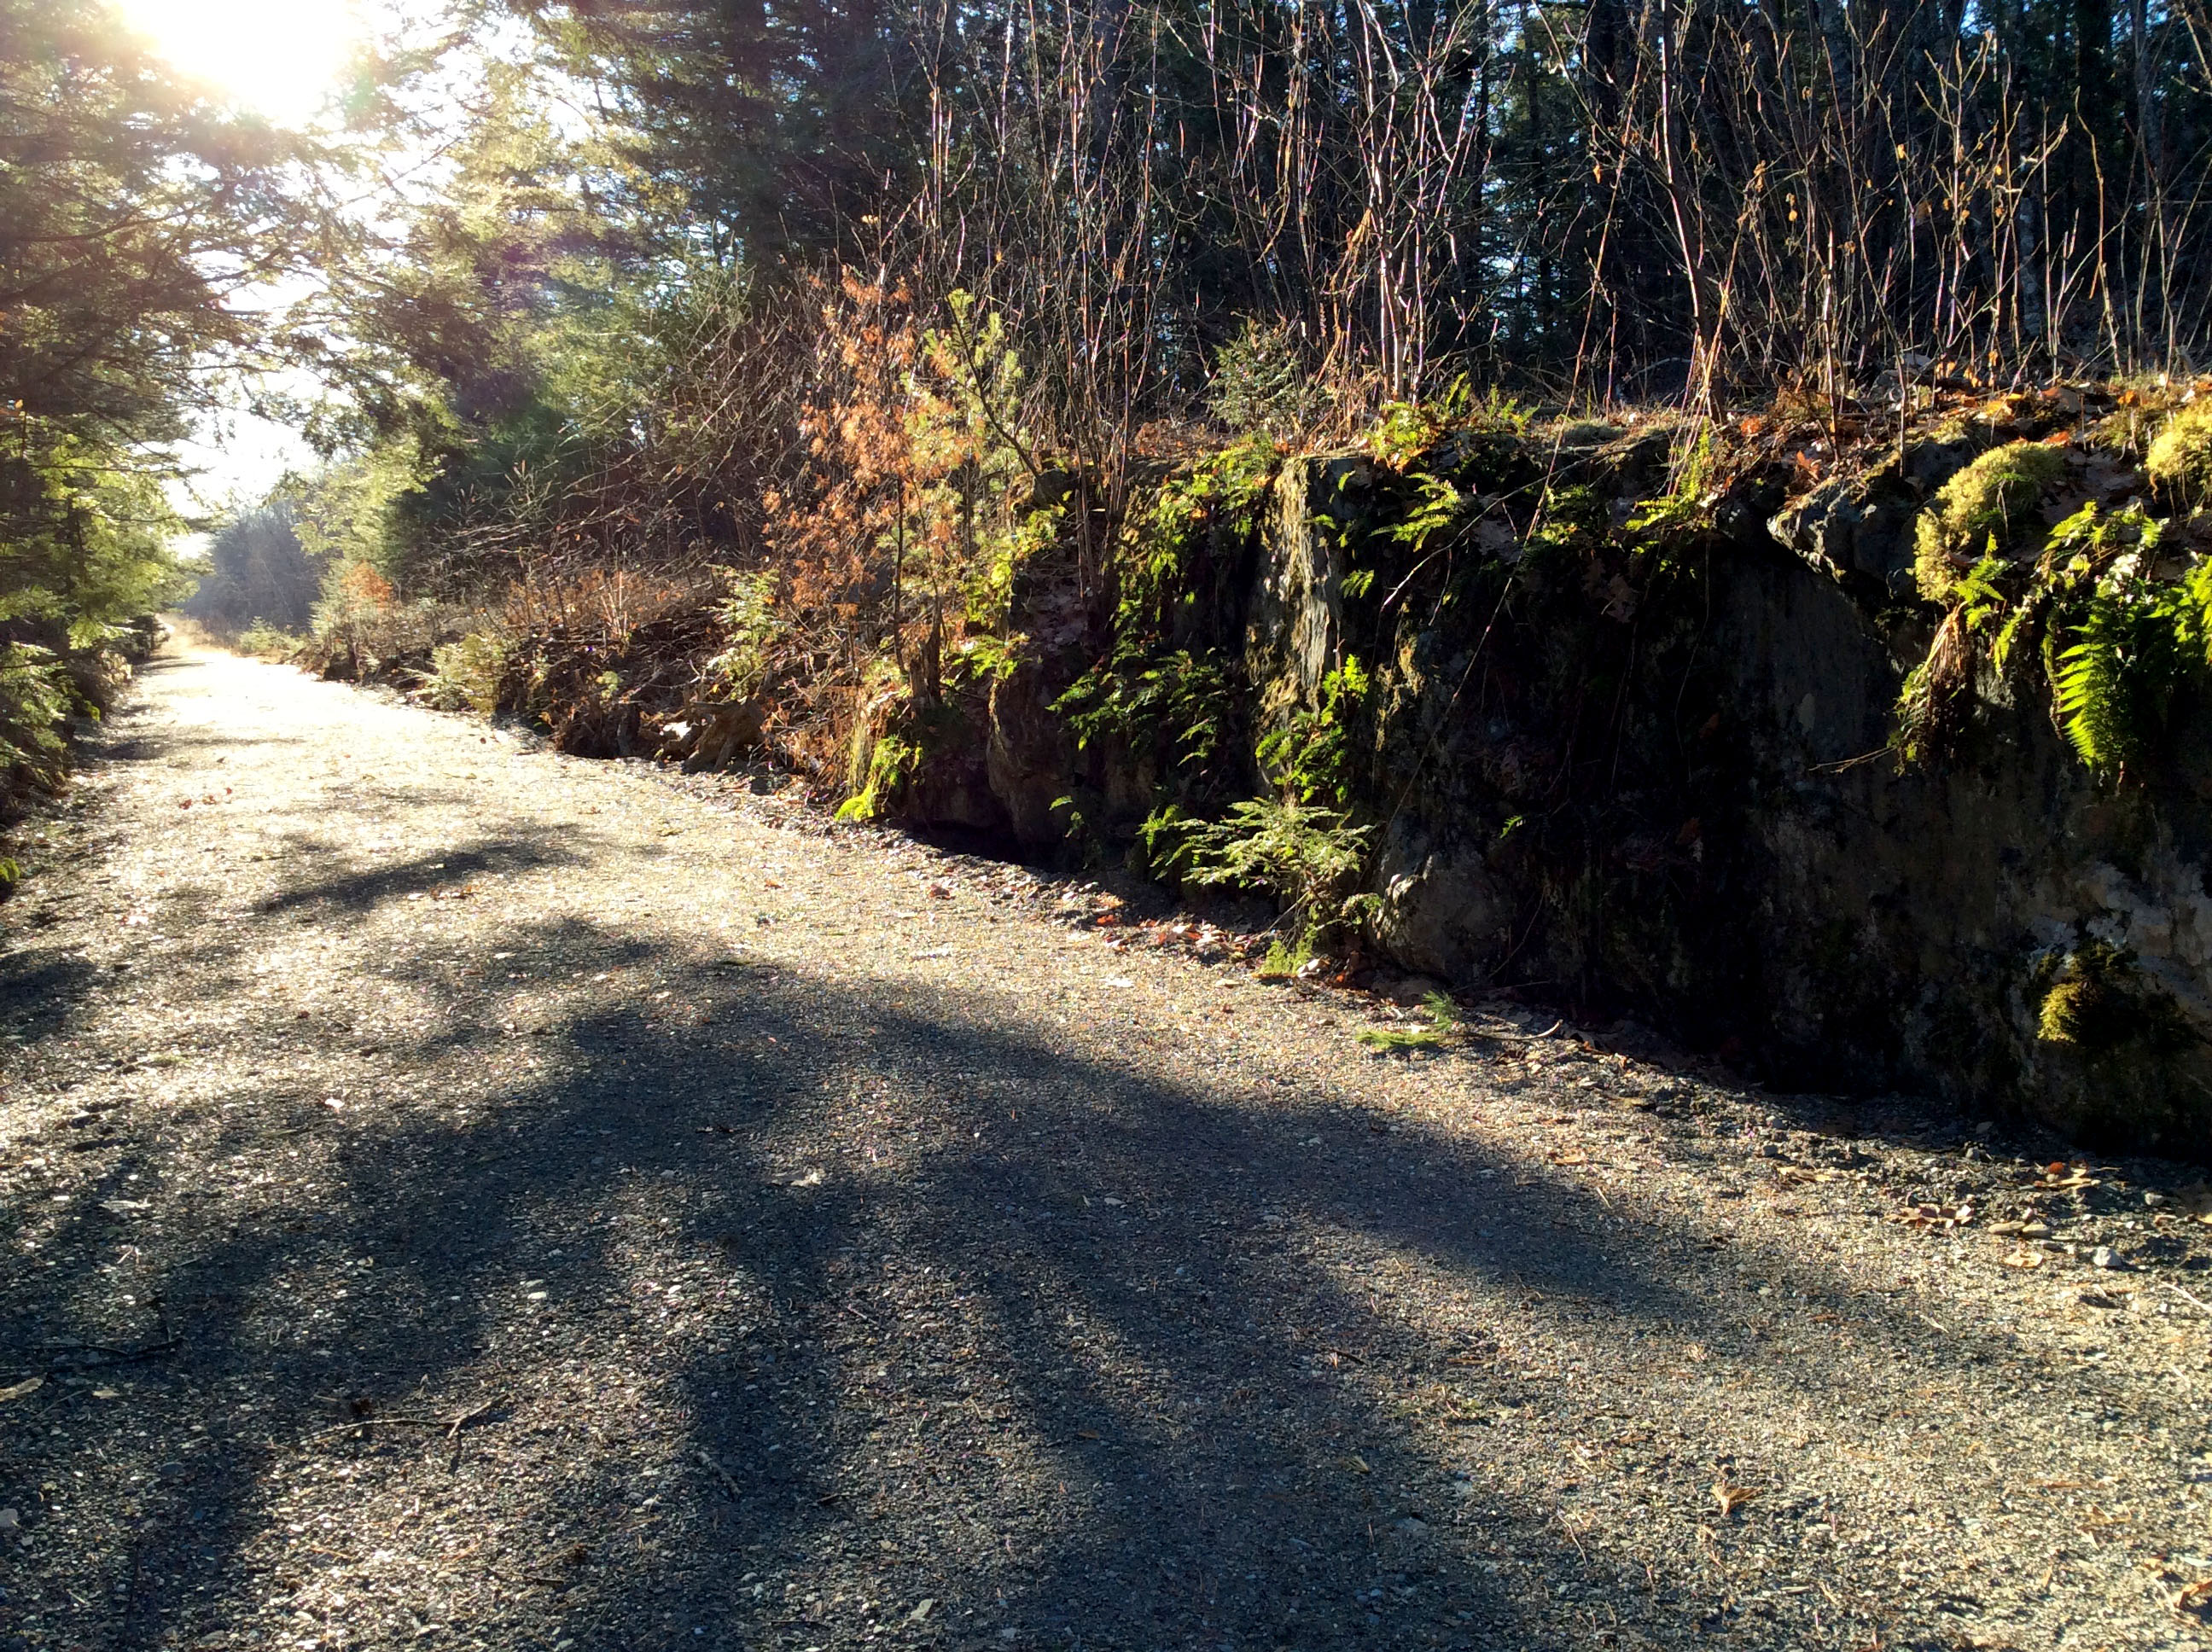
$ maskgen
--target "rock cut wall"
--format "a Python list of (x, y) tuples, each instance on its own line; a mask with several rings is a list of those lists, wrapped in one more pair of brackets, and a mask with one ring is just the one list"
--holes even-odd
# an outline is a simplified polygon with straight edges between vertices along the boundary
[[(1281, 781), (1256, 755), (1268, 732), (1322, 716), (1349, 659), (1364, 689), (1333, 706), (1351, 757), (1353, 811), (1373, 828), (1367, 946), (1465, 988), (1512, 984), (1589, 1011), (1629, 1014), (1805, 1088), (1934, 1090), (1972, 1113), (2026, 1109), (2088, 1141), (2203, 1155), (2212, 1144), (2212, 895), (2207, 892), (2212, 709), (2183, 696), (2160, 757), (2116, 786), (2083, 766), (2025, 681), (1983, 673), (1971, 722), (1943, 762), (1907, 769), (1887, 750), (1901, 683), (1927, 647), (1934, 616), (1912, 598), (1912, 519), (1934, 489), (1978, 451), (1973, 441), (1922, 443), (1880, 473), (1790, 498), (1787, 477), (1753, 474), (1674, 519), (1663, 510), (1674, 452), (1665, 432), (1570, 444), (1493, 431), (1447, 436), (1411, 465), (1345, 454), (1287, 460), (1146, 565), (1174, 589), (1138, 618), (1102, 599), (1084, 627), (1068, 625), (1066, 582), (1037, 571), (1016, 602), (1056, 616), (1055, 644), (994, 686), (908, 796), (908, 817), (1006, 829), (1034, 853), (1059, 853), (1073, 823), (1093, 845), (1122, 846), (1170, 794), (1199, 813)], [(1136, 683), (1147, 659), (1218, 688), (1218, 741), (1195, 783), (1173, 743), (1133, 726), (1079, 739), (1060, 698), (1079, 673), (1110, 655)], [(1447, 488), (1457, 503), (1434, 532), (1413, 531)]]

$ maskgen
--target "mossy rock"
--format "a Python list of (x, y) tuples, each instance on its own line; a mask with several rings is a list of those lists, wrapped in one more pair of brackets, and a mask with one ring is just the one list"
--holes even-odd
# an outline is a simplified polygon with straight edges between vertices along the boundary
[(2198, 400), (2181, 409), (2166, 422), (2149, 446), (2145, 466), (2158, 490), (2191, 509), (2212, 501), (2212, 401)]
[(2136, 969), (2129, 956), (2100, 945), (2089, 945), (2066, 959), (2039, 999), (2036, 1040), (2051, 1065), (2045, 1080), (2056, 1080), (2057, 1116), (2051, 1121), (2069, 1134), (2094, 1145), (2187, 1151), (2201, 1140), (2205, 1109), (2198, 1078), (2204, 1053), (2201, 1042), (2172, 999)]
[(2135, 1033), (2136, 1016), (2132, 995), (2118, 991), (2102, 980), (2072, 979), (2058, 981), (2045, 994), (2039, 1010), (2038, 1038), (2045, 1043), (2063, 1045), (2085, 1054), (2100, 1053), (2118, 1047)]
[(1995, 547), (2000, 555), (2017, 548), (2037, 525), (2034, 510), (2044, 492), (2063, 477), (2067, 461), (2062, 450), (2024, 440), (1991, 450), (1972, 461), (1939, 489), (1932, 504), (1922, 512), (1916, 525), (1916, 580), (1921, 594), (1930, 602), (1948, 602), (1960, 574)]

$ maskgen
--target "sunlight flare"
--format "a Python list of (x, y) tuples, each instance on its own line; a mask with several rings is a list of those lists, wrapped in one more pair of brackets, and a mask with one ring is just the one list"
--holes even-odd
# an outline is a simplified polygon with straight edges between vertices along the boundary
[(116, 0), (121, 17), (182, 75), (204, 84), (220, 96), (283, 125), (299, 125), (309, 119), (329, 97), (363, 30), (350, 0)]

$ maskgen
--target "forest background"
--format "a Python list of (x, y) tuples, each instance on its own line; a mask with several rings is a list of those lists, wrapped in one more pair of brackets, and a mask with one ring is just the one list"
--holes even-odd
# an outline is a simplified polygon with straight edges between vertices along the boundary
[(1132, 496), (1176, 462), (1242, 439), (1269, 452), (1349, 441), (1506, 395), (1587, 413), (1663, 402), (1702, 420), (1779, 396), (1909, 411), (1923, 387), (2186, 371), (2207, 344), (2212, 25), (2195, 5), (1795, 0), (1365, 4), (1354, 0), (999, 3), (481, 0), (428, 13), (362, 58), (335, 124), (302, 137), (224, 106), (170, 73), (96, 0), (0, 0), (0, 754), (19, 786), (58, 774), (65, 717), (99, 702), (118, 627), (182, 594), (161, 483), (195, 417), (240, 395), (308, 434), (326, 462), (229, 513), (193, 609), (228, 631), (317, 632), (325, 665), (412, 659), (447, 697), (491, 702), (514, 638), (553, 631), (617, 640), (671, 616), (700, 616), (722, 698), (799, 659), (817, 716), (792, 716), (781, 756), (847, 780), (853, 726), (938, 690), (953, 658), (1002, 660), (1005, 586), (1041, 538), (1073, 535), (1092, 579)]

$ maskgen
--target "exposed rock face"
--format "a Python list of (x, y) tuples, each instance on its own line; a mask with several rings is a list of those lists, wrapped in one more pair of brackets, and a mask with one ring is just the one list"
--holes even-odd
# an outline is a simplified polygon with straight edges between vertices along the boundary
[[(1235, 581), (1207, 596), (1221, 657), (1236, 661), (1237, 714), (1254, 738), (1317, 708), (1324, 677), (1353, 656), (1374, 678), (1357, 723), (1361, 812), (1376, 823), (1372, 942), (1406, 966), (1466, 986), (1515, 981), (1592, 1010), (1626, 1011), (1692, 1043), (1741, 1047), (1783, 1082), (1832, 1090), (1905, 1086), (1940, 1090), (1972, 1112), (2025, 1108), (2094, 1141), (2212, 1152), (2212, 924), (2205, 799), (2212, 795), (2212, 714), (2181, 706), (2169, 761), (2119, 789), (2100, 782), (2069, 752), (2042, 699), (1991, 683), (1954, 758), (1929, 772), (1904, 773), (1885, 750), (1905, 669), (1924, 648), (1930, 617), (1911, 604), (1913, 513), (1972, 449), (1924, 443), (1875, 477), (1827, 483), (1793, 503), (1743, 488), (1664, 555), (1628, 554), (1604, 530), (1666, 482), (1649, 452), (1625, 442), (1565, 456), (1592, 530), (1570, 544), (1528, 510), (1537, 458), (1498, 443), (1466, 453), (1455, 477), (1480, 516), (1447, 546), (1389, 532), (1412, 507), (1407, 480), (1361, 457), (1292, 461), (1273, 484)], [(1065, 831), (1054, 801), (1087, 786), (1109, 834), (1130, 831), (1160, 778), (1156, 762), (1133, 751), (1079, 753), (1051, 703), (1080, 665), (1065, 660), (1001, 682), (979, 712), (971, 796), (988, 793), (993, 819), (1034, 851)]]
[(1376, 869), (1382, 904), (1371, 926), (1376, 940), (1386, 954), (1411, 969), (1458, 983), (1489, 980), (1502, 974), (1513, 950), (1512, 894), (1492, 875), (1478, 846), (1468, 844), (1441, 849), (1415, 828), (1399, 822), (1385, 840)]

